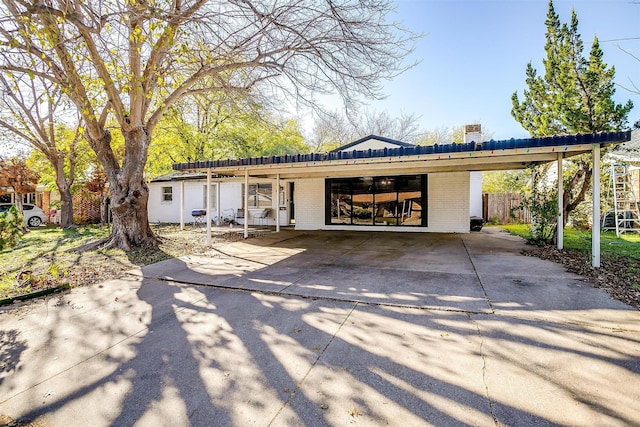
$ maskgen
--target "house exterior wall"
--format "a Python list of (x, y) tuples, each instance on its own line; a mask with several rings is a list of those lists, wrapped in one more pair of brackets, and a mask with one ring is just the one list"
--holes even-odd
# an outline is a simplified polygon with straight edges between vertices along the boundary
[(429, 192), (428, 199), (429, 208), (428, 227), (423, 230), (431, 232), (446, 232), (469, 233), (469, 213), (470, 209), (469, 204), (470, 172), (455, 172), (453, 173), (434, 173), (428, 175)]
[(411, 232), (448, 232), (469, 233), (470, 192), (470, 172), (456, 172), (454, 173), (433, 173), (428, 175), (428, 227), (371, 226), (353, 225), (325, 225), (325, 180), (321, 178), (296, 180), (295, 204), (296, 208), (296, 230), (365, 230)]
[[(148, 212), (150, 222), (173, 223), (180, 223), (180, 200), (181, 182), (171, 181), (169, 182), (158, 182), (149, 184), (149, 189)], [(199, 181), (190, 182), (185, 180), (184, 185), (184, 191), (185, 205), (184, 214), (185, 222), (192, 222), (191, 210), (204, 208), (203, 201), (203, 183)], [(172, 201), (163, 201), (163, 194), (162, 189), (165, 187), (172, 187)]]
[(482, 172), (470, 172), (470, 216), (476, 216), (481, 218), (483, 217), (482, 194)]
[[(204, 179), (193, 180), (153, 182), (149, 183), (149, 193), (148, 210), (150, 222), (171, 223), (180, 223), (180, 199), (181, 183), (184, 182), (184, 223), (192, 223), (194, 219), (191, 214), (193, 209), (206, 209), (206, 202), (204, 198), (206, 183)], [(235, 217), (236, 212), (243, 206), (243, 180), (239, 179), (219, 182), (212, 180), (212, 186), (218, 186), (220, 193), (220, 218)], [(278, 198), (275, 180), (257, 181), (250, 180), (250, 183), (261, 182), (272, 182), (273, 199), (272, 210), (268, 219), (264, 224), (275, 225), (275, 221)], [(171, 187), (173, 197), (171, 201), (163, 201), (163, 187)], [(254, 224), (257, 220), (253, 220), (253, 215), (263, 210), (260, 208), (248, 210), (249, 224)], [(287, 211), (280, 211), (280, 225), (288, 224)], [(212, 202), (213, 209), (212, 216), (216, 217), (217, 213), (216, 205), (218, 197), (216, 196)], [(280, 183), (284, 187), (284, 180)], [(241, 225), (244, 220), (240, 220)]]
[(295, 181), (295, 229), (300, 230), (334, 229), (333, 227), (325, 226), (325, 210), (324, 205), (325, 182), (323, 178), (315, 179), (303, 179)]

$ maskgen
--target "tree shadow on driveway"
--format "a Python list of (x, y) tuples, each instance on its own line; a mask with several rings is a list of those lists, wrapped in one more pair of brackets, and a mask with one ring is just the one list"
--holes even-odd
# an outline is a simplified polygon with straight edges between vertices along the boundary
[[(115, 296), (87, 295), (95, 305), (72, 317), (56, 311), (44, 326), (53, 343), (67, 337), (67, 346), (78, 346), (78, 357), (34, 382), (37, 372), (18, 372), (29, 387), (0, 401), (0, 413), (34, 418), (40, 415), (52, 425), (78, 424), (91, 425), (344, 425), (358, 420), (367, 424), (506, 425), (518, 424), (537, 425), (572, 424), (595, 425), (630, 425), (640, 418), (640, 410), (632, 403), (640, 397), (640, 340), (638, 332), (484, 314), (356, 302), (313, 296), (282, 295), (274, 291), (218, 288), (213, 284), (259, 277), (260, 268), (251, 273), (217, 275), (207, 287), (146, 278)], [(57, 391), (44, 404), (41, 397), (50, 390)], [(76, 328), (73, 338), (61, 332), (66, 328)], [(179, 268), (190, 268), (184, 261), (171, 260)], [(295, 265), (295, 254), (287, 258), (287, 265)], [(6, 395), (5, 384), (0, 384), (0, 396)], [(97, 342), (103, 336), (111, 336), (111, 340)], [(47, 353), (44, 361), (55, 355)]]

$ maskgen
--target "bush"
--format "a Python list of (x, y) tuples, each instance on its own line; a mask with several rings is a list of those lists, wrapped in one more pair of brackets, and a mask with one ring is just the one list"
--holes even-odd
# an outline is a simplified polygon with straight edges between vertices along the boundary
[(15, 206), (11, 206), (8, 210), (0, 215), (0, 250), (10, 247), (13, 247), (24, 233), (24, 219)]

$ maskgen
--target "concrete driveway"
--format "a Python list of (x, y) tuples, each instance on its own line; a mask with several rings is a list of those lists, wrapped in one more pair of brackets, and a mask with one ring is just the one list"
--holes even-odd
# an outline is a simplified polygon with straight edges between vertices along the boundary
[(357, 232), (283, 232), (241, 242), (219, 245), (210, 256), (189, 256), (148, 266), (125, 277), (0, 312), (0, 414), (14, 418), (37, 419), (45, 425), (111, 425), (278, 426), (301, 425), (527, 425), (640, 425), (640, 312), (614, 300), (556, 264), (519, 254), (525, 245), (521, 239), (492, 230), (467, 235)]

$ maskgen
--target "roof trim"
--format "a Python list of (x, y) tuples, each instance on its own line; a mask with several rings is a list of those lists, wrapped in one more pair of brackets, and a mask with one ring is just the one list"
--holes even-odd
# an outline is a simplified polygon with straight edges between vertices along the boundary
[(173, 170), (192, 170), (212, 168), (227, 168), (248, 166), (277, 165), (312, 162), (320, 162), (337, 160), (368, 159), (411, 156), (433, 154), (442, 154), (468, 152), (489, 152), (487, 156), (492, 156), (494, 151), (521, 149), (598, 144), (602, 146), (629, 141), (631, 137), (631, 131), (623, 131), (619, 132), (608, 132), (589, 134), (580, 134), (539, 138), (517, 139), (498, 141), (491, 140), (480, 143), (474, 143), (449, 144), (426, 146), (412, 146), (390, 149), (341, 151), (335, 152), (262, 157), (237, 159), (201, 161), (185, 163), (178, 163), (173, 165)]
[(416, 145), (392, 139), (371, 134), (367, 136), (330, 151), (328, 153), (340, 152), (357, 145), (367, 141), (373, 139), (383, 142), (395, 145), (399, 147), (413, 147)]

